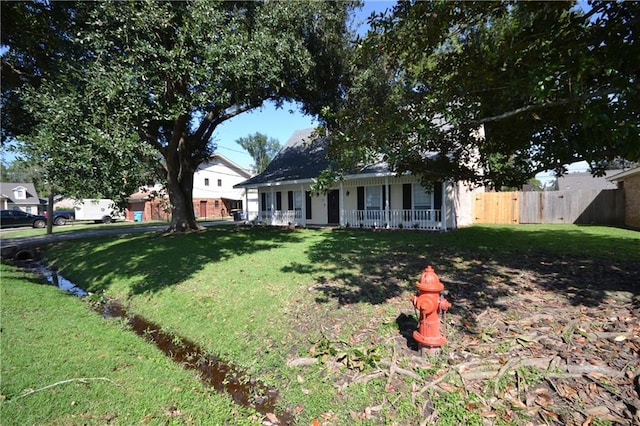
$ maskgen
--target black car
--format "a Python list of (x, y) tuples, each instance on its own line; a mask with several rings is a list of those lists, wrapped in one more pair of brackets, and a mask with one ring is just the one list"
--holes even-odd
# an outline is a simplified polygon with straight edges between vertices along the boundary
[(46, 226), (47, 217), (40, 215), (35, 215), (18, 210), (0, 210), (0, 228), (5, 228), (27, 226), (31, 226), (34, 228), (42, 228)]

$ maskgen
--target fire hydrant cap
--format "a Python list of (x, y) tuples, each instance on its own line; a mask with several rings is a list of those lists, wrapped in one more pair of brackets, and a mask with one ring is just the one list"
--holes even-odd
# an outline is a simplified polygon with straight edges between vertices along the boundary
[(422, 273), (420, 281), (416, 283), (418, 290), (425, 292), (439, 292), (444, 290), (444, 287), (435, 271), (431, 266), (427, 266)]

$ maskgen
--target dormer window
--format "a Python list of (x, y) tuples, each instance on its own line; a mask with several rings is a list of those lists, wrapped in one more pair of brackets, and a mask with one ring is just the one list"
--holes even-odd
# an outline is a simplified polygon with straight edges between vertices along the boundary
[(27, 198), (26, 195), (26, 189), (23, 187), (17, 187), (13, 189), (14, 199), (19, 200), (24, 200)]

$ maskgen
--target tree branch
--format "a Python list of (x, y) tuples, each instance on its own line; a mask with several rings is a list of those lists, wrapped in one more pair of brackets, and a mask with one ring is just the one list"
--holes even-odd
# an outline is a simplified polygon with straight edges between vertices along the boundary
[(608, 88), (599, 90), (592, 93), (584, 94), (586, 95), (566, 99), (529, 105), (497, 115), (476, 120), (471, 122), (472, 125), (477, 126), (490, 122), (495, 122), (518, 115), (525, 112), (539, 110), (552, 107), (567, 105), (569, 104), (582, 102), (595, 97), (611, 95), (616, 93), (616, 88)]
[(111, 383), (117, 386), (120, 386), (108, 378), (102, 377), (90, 377), (86, 378), (77, 378), (60, 381), (43, 387), (38, 389), (28, 391), (11, 400), (13, 401), (17, 400), (38, 392), (60, 385), (76, 381), (83, 383), (87, 383), (87, 382), (92, 380), (97, 381), (97, 380), (106, 381)]
[(222, 112), (216, 111), (210, 111), (205, 117), (199, 127), (195, 135), (196, 139), (201, 140), (208, 141), (213, 133), (213, 132), (218, 125), (242, 113), (258, 107), (263, 103), (260, 101), (253, 101), (243, 105), (236, 105), (226, 109)]

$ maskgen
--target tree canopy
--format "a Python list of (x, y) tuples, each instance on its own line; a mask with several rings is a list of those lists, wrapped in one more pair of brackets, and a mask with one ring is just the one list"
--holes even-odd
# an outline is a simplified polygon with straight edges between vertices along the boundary
[[(192, 205), (193, 172), (215, 149), (212, 137), (217, 126), (243, 112), (259, 107), (267, 100), (280, 105), (286, 101), (299, 102), (303, 112), (316, 115), (325, 107), (335, 108), (343, 92), (348, 35), (347, 18), (352, 4), (348, 2), (234, 2), (164, 2), (148, 1), (71, 3), (82, 19), (82, 24), (63, 33), (63, 39), (69, 42), (56, 56), (63, 69), (72, 73), (62, 86), (55, 81), (32, 92), (27, 110), (35, 115), (35, 105), (43, 105), (52, 100), (65, 109), (65, 113), (85, 117), (79, 128), (84, 137), (93, 141), (93, 147), (107, 151), (115, 160), (118, 151), (128, 158), (136, 158), (135, 148), (152, 147), (166, 171), (165, 180), (172, 208), (171, 232), (198, 229)], [(19, 36), (6, 42), (17, 52), (28, 50)], [(49, 127), (47, 137), (53, 137), (61, 131)], [(44, 31), (58, 29), (54, 26), (44, 25)], [(19, 96), (22, 103), (28, 98), (20, 92)]]
[(251, 135), (237, 139), (236, 141), (241, 147), (247, 151), (254, 161), (254, 165), (257, 173), (260, 173), (265, 170), (268, 165), (280, 149), (281, 146), (278, 140), (274, 138), (270, 138), (266, 135), (258, 132), (253, 135)]
[(127, 196), (138, 189), (145, 179), (152, 180), (150, 162), (154, 158), (152, 152), (140, 144), (120, 122), (110, 122), (110, 116), (105, 110), (86, 102), (87, 80), (84, 75), (93, 58), (73, 37), (85, 31), (90, 9), (87, 4), (66, 2), (2, 2), (2, 45), (9, 49), (2, 57), (3, 84), (2, 89), (2, 142), (19, 146), (18, 164), (29, 167), (31, 176), (41, 192), (50, 196), (59, 193), (76, 198), (113, 198), (121, 207), (125, 204)]
[(383, 157), (398, 172), (412, 171), (428, 182), (448, 178), (495, 186), (520, 186), (540, 171), (552, 169), (562, 172), (565, 164), (581, 160), (589, 161), (595, 174), (601, 173), (608, 162), (618, 158), (636, 161), (640, 158), (640, 89), (639, 2), (590, 1), (579, 9), (574, 2), (535, 2), (513, 1), (490, 2), (409, 1), (397, 3), (390, 13), (371, 17), (371, 31), (359, 42), (354, 67), (354, 80), (341, 109), (328, 112), (333, 132), (331, 152), (341, 159), (345, 168)]

